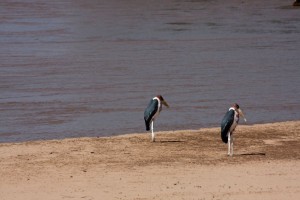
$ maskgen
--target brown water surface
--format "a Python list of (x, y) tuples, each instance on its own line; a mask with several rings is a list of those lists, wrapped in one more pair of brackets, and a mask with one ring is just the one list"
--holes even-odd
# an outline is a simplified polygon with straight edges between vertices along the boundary
[(228, 107), (234, 102), (239, 103), (246, 115), (250, 124), (300, 119), (300, 70), (299, 59), (300, 9), (291, 6), (292, 2), (277, 0), (271, 1), (205, 0), (191, 1), (165, 0), (161, 1), (117, 0), (108, 1), (100, 0), (85, 1), (81, 0), (40, 1), (34, 0), (19, 1), (3, 0), (0, 3), (0, 142), (87, 136), (104, 136), (144, 131), (143, 112), (145, 107), (154, 95), (162, 94), (171, 106), (168, 110), (164, 109), (155, 125), (155, 130), (197, 129), (203, 127), (219, 126), (221, 120)]

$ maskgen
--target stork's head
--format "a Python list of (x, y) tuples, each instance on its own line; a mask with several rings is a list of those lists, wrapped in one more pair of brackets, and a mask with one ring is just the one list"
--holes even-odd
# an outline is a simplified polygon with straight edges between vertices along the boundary
[(162, 104), (169, 108), (169, 105), (168, 104), (161, 95), (158, 95), (157, 97), (161, 102)]
[(240, 108), (239, 104), (235, 103), (234, 103), (232, 107), (234, 107), (235, 110), (236, 108), (236, 110), (240, 109)]
[(232, 107), (242, 116), (245, 122), (247, 121), (242, 111), (237, 103), (234, 103)]

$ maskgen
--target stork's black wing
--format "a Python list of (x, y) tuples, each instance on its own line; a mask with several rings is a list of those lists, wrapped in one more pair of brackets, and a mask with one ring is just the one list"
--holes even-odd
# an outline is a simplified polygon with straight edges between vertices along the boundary
[(153, 117), (158, 110), (158, 100), (154, 99), (154, 100), (152, 99), (148, 105), (144, 112), (144, 118), (147, 132), (148, 131), (150, 130), (150, 124)]
[(221, 137), (223, 142), (226, 143), (228, 142), (228, 135), (227, 135), (234, 120), (234, 110), (229, 110), (225, 115), (221, 123)]

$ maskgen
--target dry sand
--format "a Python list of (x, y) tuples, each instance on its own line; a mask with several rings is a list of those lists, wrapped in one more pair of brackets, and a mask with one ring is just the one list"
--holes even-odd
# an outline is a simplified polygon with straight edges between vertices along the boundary
[(157, 142), (151, 144), (149, 134), (132, 134), (123, 136), (102, 138), (82, 138), (58, 140), (0, 144), (0, 200), (36, 200), (79, 199), (83, 200), (112, 199), (221, 199), (262, 199), (267, 200), (282, 199), (295, 200), (300, 198), (300, 121), (256, 125), (240, 125), (235, 131), (235, 154), (232, 158), (227, 156), (227, 146), (221, 142), (220, 129), (216, 128), (167, 132), (157, 132)]

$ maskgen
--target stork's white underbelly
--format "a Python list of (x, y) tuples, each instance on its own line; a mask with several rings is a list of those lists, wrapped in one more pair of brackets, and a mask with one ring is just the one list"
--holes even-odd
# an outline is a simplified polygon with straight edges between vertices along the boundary
[(152, 120), (153, 121), (158, 117), (160, 113), (159, 110), (158, 110), (153, 117)]
[(152, 99), (156, 99), (158, 102), (158, 108), (156, 112), (152, 118), (152, 121), (154, 121), (159, 115), (162, 108), (162, 106), (160, 100), (156, 97)]
[(239, 116), (238, 111), (237, 113), (234, 109), (235, 112), (233, 124), (231, 126), (229, 132), (232, 133), (235, 129), (238, 124), (239, 118)]
[(231, 127), (230, 128), (229, 132), (232, 133), (232, 130), (233, 132), (236, 127), (238, 123), (236, 123), (238, 122), (234, 120), (234, 121)]

